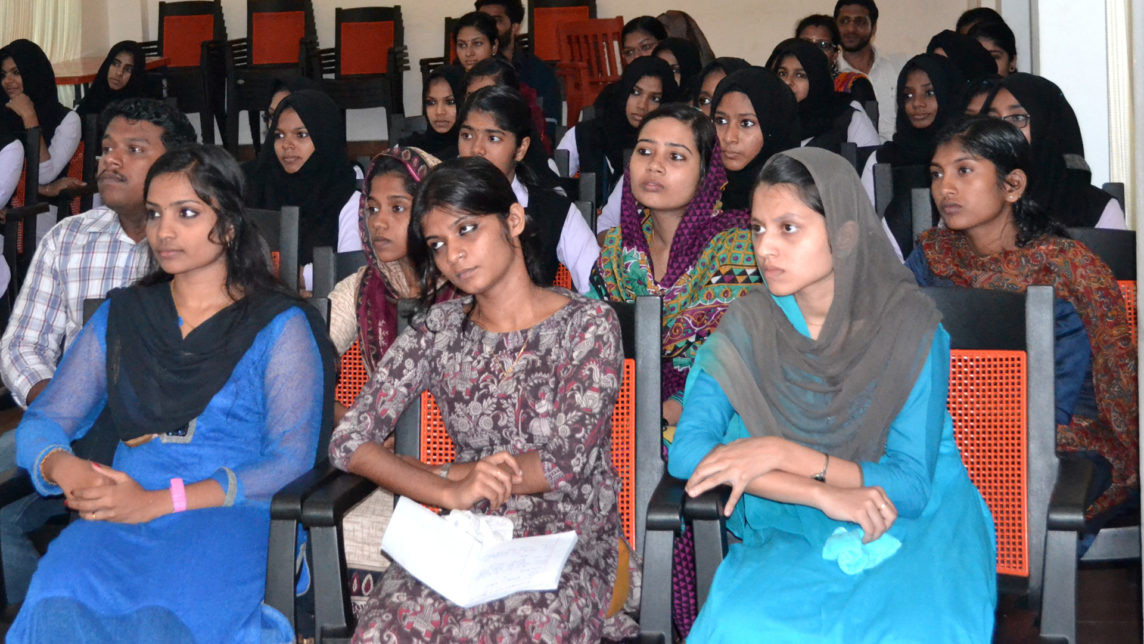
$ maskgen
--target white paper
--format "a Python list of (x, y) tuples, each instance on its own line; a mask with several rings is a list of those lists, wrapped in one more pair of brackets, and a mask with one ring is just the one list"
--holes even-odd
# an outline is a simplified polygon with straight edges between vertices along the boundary
[[(382, 549), (413, 576), (455, 604), (467, 608), (505, 597), (516, 592), (555, 590), (566, 562), (577, 540), (575, 531), (501, 541), (495, 537), (481, 540), (465, 529), (461, 529), (414, 501), (402, 496), (397, 503), (381, 544)], [(496, 526), (490, 526), (490, 530), (481, 534), (497, 534)], [(500, 517), (482, 517), (478, 519), (500, 519)]]

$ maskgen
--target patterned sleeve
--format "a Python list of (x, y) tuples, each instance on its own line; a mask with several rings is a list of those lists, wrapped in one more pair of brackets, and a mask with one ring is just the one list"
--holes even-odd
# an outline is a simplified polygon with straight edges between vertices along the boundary
[(621, 335), (615, 314), (607, 304), (593, 303), (585, 308), (570, 327), (565, 338), (570, 362), (562, 367), (555, 404), (558, 438), (547, 442), (538, 452), (542, 470), (552, 492), (568, 492), (587, 466), (606, 457), (599, 452), (607, 449), (610, 443), (611, 414), (618, 395), (623, 356)]
[(353, 406), (335, 429), (330, 442), (330, 460), (335, 467), (346, 470), (353, 453), (366, 442), (382, 443), (392, 434), (398, 418), (412, 400), (425, 390), (428, 383), (430, 344), (434, 335), (421, 325), (413, 325), (401, 333), (383, 357), (370, 380), (364, 387)]

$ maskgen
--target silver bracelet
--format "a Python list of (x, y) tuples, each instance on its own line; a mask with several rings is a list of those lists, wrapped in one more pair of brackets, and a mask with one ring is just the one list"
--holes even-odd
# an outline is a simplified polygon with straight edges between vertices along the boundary
[(454, 463), (450, 462), (444, 464), (439, 472), (439, 475), (441, 478), (448, 479), (448, 475), (450, 471), (453, 464)]
[(826, 475), (829, 464), (830, 457), (829, 454), (825, 454), (825, 461), (823, 469), (820, 473), (816, 474), (812, 477), (815, 481), (825, 483), (826, 479)]

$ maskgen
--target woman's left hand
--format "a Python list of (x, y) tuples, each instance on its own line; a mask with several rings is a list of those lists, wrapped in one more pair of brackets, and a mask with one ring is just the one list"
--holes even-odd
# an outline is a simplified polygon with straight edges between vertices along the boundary
[(170, 497), (165, 490), (151, 491), (145, 490), (133, 479), (125, 473), (95, 463), (91, 465), (96, 471), (112, 480), (113, 484), (76, 490), (68, 502), (69, 508), (77, 511), (83, 519), (135, 524), (148, 522), (170, 511)]
[(729, 516), (748, 485), (756, 478), (779, 468), (784, 459), (787, 440), (777, 437), (763, 437), (738, 439), (728, 444), (715, 447), (702, 460), (696, 468), (685, 486), (686, 492), (693, 497), (698, 496), (711, 489), (723, 485), (731, 486), (731, 493), (723, 513)]

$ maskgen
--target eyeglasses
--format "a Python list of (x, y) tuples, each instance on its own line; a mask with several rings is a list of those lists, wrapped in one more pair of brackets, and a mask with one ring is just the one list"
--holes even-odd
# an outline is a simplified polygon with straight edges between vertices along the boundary
[(823, 40), (811, 40), (811, 42), (825, 53), (829, 54), (837, 49), (837, 46), (833, 43), (829, 41)]
[(1019, 129), (1023, 129), (1027, 128), (1031, 119), (1030, 115), (1026, 114), (1013, 114), (1001, 117), (1001, 119), (1013, 125)]

